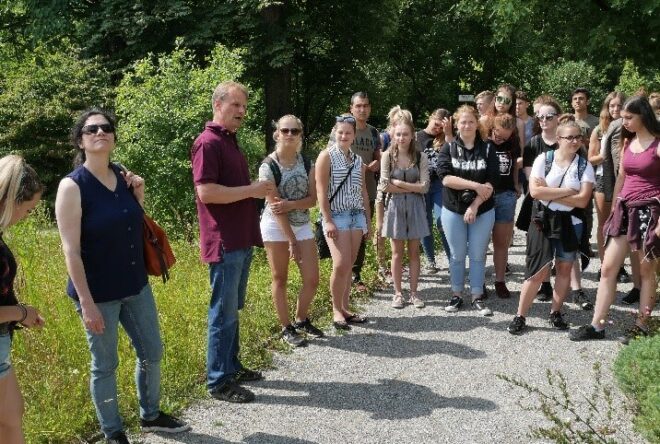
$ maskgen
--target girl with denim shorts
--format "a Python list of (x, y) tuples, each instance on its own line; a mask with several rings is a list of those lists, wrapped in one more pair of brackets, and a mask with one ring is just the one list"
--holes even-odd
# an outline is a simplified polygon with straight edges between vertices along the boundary
[(6, 229), (26, 217), (37, 204), (43, 192), (43, 187), (34, 171), (20, 156), (9, 155), (0, 159), (0, 442), (11, 444), (21, 444), (25, 442), (22, 430), (22, 421), (24, 404), (17, 378), (10, 361), (11, 344), (14, 331), (22, 326), (28, 328), (41, 328), (45, 321), (34, 307), (20, 303), (16, 297), (13, 286), (17, 270), (17, 264), (13, 254), (5, 242), (2, 235)]
[(495, 117), (488, 142), (490, 149), (495, 151), (498, 162), (499, 179), (494, 192), (494, 198), (495, 220), (492, 237), (493, 247), (493, 259), (495, 271), (495, 292), (499, 298), (510, 298), (510, 293), (504, 281), (509, 250), (513, 234), (513, 225), (517, 198), (521, 192), (518, 180), (519, 176), (517, 160), (520, 156), (520, 151), (515, 133), (516, 125), (515, 120), (510, 114), (502, 114)]
[(564, 320), (560, 311), (568, 294), (573, 264), (580, 253), (580, 246), (585, 217), (583, 209), (587, 206), (591, 198), (594, 180), (594, 170), (585, 157), (578, 154), (582, 141), (582, 131), (572, 115), (563, 115), (557, 129), (558, 149), (541, 154), (534, 160), (529, 178), (530, 194), (535, 200), (532, 212), (532, 222), (527, 233), (526, 262), (526, 279), (522, 286), (517, 314), (507, 329), (511, 334), (521, 334), (526, 326), (526, 317), (540, 284), (549, 276), (551, 265), (554, 259), (556, 271), (555, 284), (549, 319), (550, 326), (561, 331), (567, 329), (568, 325)]
[(335, 143), (320, 153), (317, 159), (315, 175), (317, 196), (321, 213), (323, 229), (332, 257), (333, 267), (330, 281), (333, 309), (333, 325), (338, 330), (349, 330), (351, 324), (358, 324), (366, 322), (366, 318), (350, 311), (349, 300), (352, 277), (351, 272), (363, 238), (368, 237), (371, 227), (369, 200), (364, 178), (366, 169), (360, 157), (351, 152), (350, 148), (356, 133), (356, 120), (351, 114), (337, 115), (334, 129)]

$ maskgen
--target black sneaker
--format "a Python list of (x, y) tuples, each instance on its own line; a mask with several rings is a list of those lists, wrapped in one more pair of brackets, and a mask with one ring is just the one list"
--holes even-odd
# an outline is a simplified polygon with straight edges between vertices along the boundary
[(115, 432), (113, 435), (105, 440), (107, 444), (130, 444), (130, 442), (127, 438), (124, 432)]
[(640, 289), (636, 288), (632, 288), (621, 300), (622, 303), (626, 305), (631, 305), (639, 302), (640, 300)]
[(594, 340), (603, 339), (605, 336), (605, 330), (597, 331), (591, 324), (581, 326), (576, 330), (572, 331), (570, 335), (570, 341), (579, 341)]
[(234, 376), (234, 382), (238, 383), (238, 384), (246, 382), (251, 382), (258, 381), (263, 379), (263, 375), (261, 372), (245, 368), (241, 368)]
[(141, 430), (144, 432), (154, 432), (177, 433), (189, 430), (191, 427), (186, 422), (160, 411), (158, 417), (153, 420), (146, 420), (142, 419), (140, 420)]
[(594, 307), (593, 303), (589, 299), (583, 290), (584, 289), (579, 289), (575, 290), (572, 290), (571, 294), (573, 303), (577, 304), (584, 310), (592, 310)]
[(632, 280), (631, 279), (624, 267), (621, 267), (617, 275), (617, 281), (620, 283), (628, 283)]
[(552, 326), (554, 328), (560, 330), (567, 330), (569, 327), (568, 323), (566, 323), (563, 319), (562, 314), (558, 311), (554, 311), (556, 312), (551, 312), (549, 318), (549, 322)]
[(296, 330), (301, 331), (311, 336), (318, 338), (324, 337), (325, 335), (323, 331), (313, 325), (309, 319), (309, 318), (304, 319), (306, 320), (300, 321), (296, 321), (293, 325)]
[(512, 274), (512, 270), (509, 263), (507, 263), (505, 269), (505, 275), (510, 275)]
[(626, 331), (619, 339), (622, 344), (627, 345), (633, 340), (639, 338), (648, 336), (648, 331), (639, 326), (635, 324), (632, 328)]
[(255, 396), (252, 392), (242, 387), (232, 380), (226, 383), (209, 391), (210, 396), (216, 399), (234, 403), (246, 403), (254, 400)]
[(526, 321), (524, 316), (516, 315), (512, 321), (507, 328), (508, 332), (514, 335), (521, 335), (526, 326)]
[(299, 347), (305, 345), (306, 341), (304, 337), (298, 333), (292, 325), (288, 325), (282, 329), (281, 336), (282, 334), (282, 340), (288, 344), (294, 347)]
[(445, 306), (445, 311), (450, 312), (457, 312), (462, 305), (463, 305), (463, 299), (459, 296), (453, 296), (449, 303)]
[(541, 285), (537, 294), (537, 300), (543, 302), (547, 302), (551, 300), (552, 300), (553, 292), (552, 286), (551, 286), (550, 282), (543, 282)]

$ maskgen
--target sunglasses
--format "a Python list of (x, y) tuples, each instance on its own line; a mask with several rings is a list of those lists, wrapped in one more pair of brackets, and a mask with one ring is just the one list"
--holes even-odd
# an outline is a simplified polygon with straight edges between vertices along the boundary
[(551, 113), (544, 115), (537, 115), (538, 120), (543, 121), (552, 121), (556, 115), (557, 114)]
[(336, 116), (336, 122), (341, 123), (345, 122), (348, 123), (356, 123), (356, 119), (352, 116)]
[(282, 134), (287, 135), (289, 134), (295, 136), (300, 134), (301, 132), (302, 131), (298, 128), (280, 128), (279, 131)]
[(95, 124), (90, 124), (92, 125), (87, 125), (83, 127), (81, 131), (82, 131), (83, 134), (97, 134), (99, 129), (101, 129), (104, 133), (109, 134), (114, 133), (114, 127), (110, 124), (101, 124), (99, 125)]
[(582, 136), (580, 135), (572, 135), (570, 136), (559, 136), (558, 138), (567, 140), (568, 141), (571, 143), (582, 141)]
[(495, 99), (497, 103), (508, 105), (512, 103), (512, 101), (509, 97), (503, 96), (499, 96), (498, 94)]

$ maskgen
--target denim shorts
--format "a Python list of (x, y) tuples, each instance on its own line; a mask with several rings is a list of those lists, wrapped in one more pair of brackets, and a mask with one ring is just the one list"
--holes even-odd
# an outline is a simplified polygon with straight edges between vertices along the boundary
[(517, 197), (516, 192), (508, 190), (494, 194), (495, 223), (511, 223), (514, 221)]
[[(364, 233), (367, 233), (366, 217), (363, 209), (355, 209), (338, 212), (331, 212), (332, 219), (338, 231), (360, 230)], [(324, 233), (327, 233), (324, 225)]]
[(0, 378), (4, 378), (11, 368), (10, 358), (11, 342), (11, 338), (9, 333), (0, 335)]
[[(568, 252), (564, 251), (562, 247), (562, 243), (561, 239), (550, 239), (554, 254), (555, 259), (565, 261), (572, 262), (576, 260), (579, 254), (579, 250)], [(573, 225), (575, 233), (579, 243), (584, 227), (583, 223)]]

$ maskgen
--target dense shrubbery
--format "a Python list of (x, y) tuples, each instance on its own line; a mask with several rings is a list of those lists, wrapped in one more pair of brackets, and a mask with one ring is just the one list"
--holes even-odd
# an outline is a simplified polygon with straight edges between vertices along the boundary
[(63, 43), (53, 50), (39, 46), (30, 51), (16, 51), (10, 56), (5, 53), (0, 54), (0, 112), (0, 156), (14, 151), (23, 154), (30, 163), (34, 165), (47, 187), (46, 200), (52, 202), (60, 178), (70, 170), (73, 151), (67, 139), (75, 115), (81, 110), (93, 104), (104, 105), (109, 104), (111, 93), (109, 76), (96, 60), (80, 59), (78, 50), (70, 45)]
[(590, 91), (591, 97), (591, 112), (597, 115), (602, 101), (608, 92), (606, 89), (607, 81), (606, 77), (593, 66), (581, 61), (565, 61), (561, 60), (553, 64), (541, 67), (539, 75), (539, 90), (556, 98), (559, 102), (565, 112), (573, 112), (570, 103), (571, 94), (574, 89), (580, 87), (586, 88)]
[[(159, 222), (167, 227), (173, 236), (184, 236), (190, 240), (196, 231), (196, 218), (190, 162), (190, 147), (197, 135), (202, 131), (204, 123), (212, 118), (211, 96), (216, 85), (222, 81), (238, 79), (244, 71), (240, 51), (230, 51), (222, 46), (217, 46), (207, 60), (207, 65), (203, 68), (198, 65), (189, 51), (178, 48), (170, 54), (142, 60), (136, 63), (132, 71), (126, 74), (117, 90), (116, 110), (119, 119), (118, 130), (118, 147), (114, 156), (130, 169), (145, 177), (147, 185), (146, 207)], [(262, 136), (255, 130), (258, 126), (253, 116), (249, 118), (238, 134), (241, 146), (247, 157), (249, 165), (256, 166), (265, 154)], [(259, 92), (251, 91), (250, 109), (258, 108), (260, 100)]]
[(634, 396), (639, 406), (639, 411), (635, 423), (640, 432), (651, 442), (660, 443), (660, 335), (656, 334), (655, 336), (634, 341), (628, 346), (622, 349), (614, 363), (614, 371), (623, 390)]

